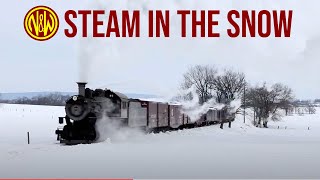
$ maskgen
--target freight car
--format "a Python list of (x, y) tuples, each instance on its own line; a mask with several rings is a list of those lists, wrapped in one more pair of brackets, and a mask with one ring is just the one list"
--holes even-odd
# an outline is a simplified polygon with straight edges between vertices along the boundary
[(56, 129), (57, 139), (62, 143), (69, 144), (90, 143), (94, 142), (100, 137), (96, 129), (96, 123), (98, 119), (107, 116), (109, 120), (116, 121), (121, 127), (138, 128), (149, 132), (171, 130), (185, 128), (192, 128), (196, 126), (200, 126), (214, 124), (232, 118), (226, 109), (219, 110), (213, 109), (209, 109), (207, 113), (202, 116), (199, 120), (191, 121), (190, 117), (182, 111), (182, 106), (178, 104), (173, 104), (160, 102), (148, 101), (137, 99), (130, 99), (123, 94), (106, 89), (105, 90), (99, 89), (92, 90), (85, 87), (86, 83), (79, 82), (78, 85), (79, 93), (71, 97), (66, 102), (65, 108), (66, 116), (64, 117), (59, 117), (59, 123), (66, 125), (61, 129)]

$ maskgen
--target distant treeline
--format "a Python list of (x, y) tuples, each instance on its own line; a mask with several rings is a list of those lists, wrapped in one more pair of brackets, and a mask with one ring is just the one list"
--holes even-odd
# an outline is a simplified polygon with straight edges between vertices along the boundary
[(39, 105), (58, 106), (64, 106), (67, 99), (71, 97), (68, 95), (63, 95), (59, 93), (50, 93), (52, 94), (45, 95), (41, 95), (30, 98), (24, 97), (16, 99), (10, 100), (2, 100), (0, 97), (0, 103), (17, 104), (22, 104), (35, 105)]

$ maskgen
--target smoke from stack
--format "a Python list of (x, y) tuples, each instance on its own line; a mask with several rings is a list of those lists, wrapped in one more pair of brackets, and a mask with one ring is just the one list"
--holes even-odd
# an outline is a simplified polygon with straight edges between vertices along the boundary
[(79, 74), (79, 81), (82, 82), (88, 82), (89, 80), (89, 76), (91, 68), (92, 61), (94, 54), (92, 39), (88, 38), (80, 40), (78, 51), (78, 56)]

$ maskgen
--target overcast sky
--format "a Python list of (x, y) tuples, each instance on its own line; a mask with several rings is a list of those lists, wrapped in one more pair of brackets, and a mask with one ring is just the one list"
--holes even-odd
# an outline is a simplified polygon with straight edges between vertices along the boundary
[[(230, 67), (245, 73), (250, 83), (260, 83), (265, 81), (269, 83), (282, 82), (293, 88), (297, 98), (320, 98), (320, 79), (319, 75), (320, 59), (320, 22), (317, 15), (320, 2), (315, 0), (306, 1), (298, 0), (240, 0), (168, 0), (164, 1), (138, 0), (105, 0), (95, 1), (91, 0), (45, 1), (29, 1), (11, 0), (2, 3), (0, 20), (1, 20), (0, 36), (1, 40), (0, 67), (0, 92), (60, 91), (76, 91), (76, 81), (87, 80), (92, 88), (107, 87), (127, 93), (167, 94), (177, 88), (182, 79), (182, 74), (191, 66), (197, 64), (205, 64), (216, 65), (221, 68)], [(149, 39), (145, 38), (133, 39), (120, 39), (108, 38), (96, 40), (85, 39), (81, 40), (77, 38), (67, 39), (62, 31), (67, 27), (63, 18), (65, 11), (69, 9), (94, 9), (167, 9), (171, 10), (184, 9), (221, 9), (221, 14), (218, 18), (221, 37), (216, 39), (182, 39), (177, 37), (180, 30), (178, 17), (171, 17), (171, 39)], [(242, 10), (247, 9), (265, 9), (269, 10), (278, 9), (293, 10), (292, 37), (279, 39), (271, 38), (264, 39), (258, 38), (243, 38), (231, 39), (224, 35), (229, 23), (225, 21), (227, 11), (232, 9)], [(28, 10), (37, 5), (46, 5), (54, 9), (60, 17), (60, 28), (56, 36), (45, 42), (37, 42), (32, 39), (24, 32), (23, 19)], [(145, 34), (146, 17), (142, 15), (141, 34)]]

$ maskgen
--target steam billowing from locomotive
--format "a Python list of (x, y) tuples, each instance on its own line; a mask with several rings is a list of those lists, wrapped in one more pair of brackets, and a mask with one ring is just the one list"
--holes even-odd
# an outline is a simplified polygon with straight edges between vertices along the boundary
[(109, 132), (121, 131), (121, 129), (126, 129), (129, 133), (128, 129), (138, 129), (147, 132), (153, 132), (178, 129), (187, 127), (191, 127), (214, 124), (223, 121), (232, 121), (234, 118), (234, 114), (230, 114), (227, 108), (219, 108), (206, 106), (201, 108), (201, 112), (197, 112), (200, 117), (192, 120), (181, 104), (174, 104), (136, 99), (130, 99), (123, 94), (106, 89), (98, 89), (92, 90), (86, 87), (86, 83), (82, 82), (78, 82), (78, 94), (70, 97), (66, 102), (65, 108), (66, 116), (59, 118), (59, 123), (65, 123), (63, 129), (56, 130), (57, 138), (62, 143), (71, 144), (88, 143), (95, 142), (99, 140), (106, 140), (106, 136)]

